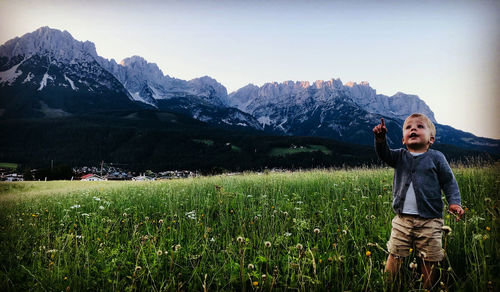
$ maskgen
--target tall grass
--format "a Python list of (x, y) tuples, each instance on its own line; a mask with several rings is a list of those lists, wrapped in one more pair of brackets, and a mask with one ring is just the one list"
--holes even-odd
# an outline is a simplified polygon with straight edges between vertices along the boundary
[[(386, 244), (389, 237), (393, 215), (391, 207), (392, 169), (360, 169), (348, 171), (316, 171), (207, 177), (156, 182), (114, 183), (49, 182), (0, 184), (0, 203), (1, 259), (0, 285), (9, 290), (182, 290), (332, 290), (336, 291), (387, 290), (383, 268), (387, 257)], [(454, 169), (462, 194), (463, 204), (469, 210), (464, 220), (457, 222), (445, 213), (445, 223), (454, 230), (445, 239), (447, 258), (437, 267), (439, 274), (438, 288), (451, 290), (480, 291), (498, 288), (500, 249), (498, 237), (499, 169), (494, 167)], [(419, 269), (410, 269), (413, 255), (405, 260), (400, 284), (404, 290), (422, 289)]]

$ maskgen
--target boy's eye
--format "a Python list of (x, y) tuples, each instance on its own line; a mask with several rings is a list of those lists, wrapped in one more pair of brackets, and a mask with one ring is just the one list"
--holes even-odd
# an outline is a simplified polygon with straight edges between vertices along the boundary
[(418, 125), (419, 128), (424, 128), (424, 126), (422, 125)]

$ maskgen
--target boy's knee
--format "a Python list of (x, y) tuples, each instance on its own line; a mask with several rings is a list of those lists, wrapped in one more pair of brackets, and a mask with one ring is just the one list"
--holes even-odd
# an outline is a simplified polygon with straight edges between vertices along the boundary
[(398, 256), (391, 253), (388, 257), (386, 263), (385, 271), (393, 274), (397, 272), (399, 270), (402, 263), (404, 259), (403, 257)]

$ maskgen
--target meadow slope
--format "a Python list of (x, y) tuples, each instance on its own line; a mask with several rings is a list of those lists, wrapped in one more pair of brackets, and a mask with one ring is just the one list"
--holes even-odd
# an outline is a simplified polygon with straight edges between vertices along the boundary
[[(61, 291), (84, 290), (125, 291), (144, 290), (162, 291), (223, 290), (325, 290), (340, 291), (385, 290), (383, 268), (387, 257), (386, 244), (389, 237), (393, 215), (391, 205), (392, 169), (322, 170), (301, 172), (228, 175), (177, 180), (145, 182), (29, 182), (0, 184), (0, 286), (12, 291), (39, 290)], [(453, 168), (461, 190), (463, 205), (467, 212), (465, 219), (457, 223), (451, 215), (444, 213), (445, 224), (453, 231), (444, 237), (443, 245), (447, 256), (437, 267), (439, 274), (438, 289), (465, 291), (498, 290), (500, 270), (499, 209), (500, 187), (498, 166)], [(416, 255), (413, 250), (411, 256), (405, 260), (401, 279), (396, 284), (406, 291), (421, 288), (419, 267), (409, 268)]]

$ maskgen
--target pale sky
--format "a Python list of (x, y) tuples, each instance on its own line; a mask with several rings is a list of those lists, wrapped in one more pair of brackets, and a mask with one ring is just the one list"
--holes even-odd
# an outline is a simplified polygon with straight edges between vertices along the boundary
[(99, 56), (118, 61), (136, 54), (158, 65), (165, 75), (187, 80), (206, 75), (213, 77), (227, 88), (229, 93), (251, 83), (260, 86), (267, 82), (327, 80), (338, 77), (345, 83), (367, 81), (380, 94), (391, 96), (399, 91), (417, 95), (427, 103), (434, 112), (437, 122), (484, 137), (500, 138), (500, 0), (456, 0), (442, 1), (418, 0), (370, 1), (366, 0), (324, 1), (304, 0), (262, 1), (202, 1), (118, 0), (114, 1), (34, 0), (0, 1), (0, 44), (44, 26), (69, 31), (76, 40), (94, 42)]

